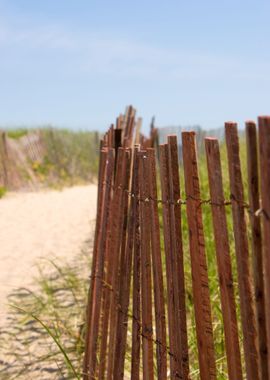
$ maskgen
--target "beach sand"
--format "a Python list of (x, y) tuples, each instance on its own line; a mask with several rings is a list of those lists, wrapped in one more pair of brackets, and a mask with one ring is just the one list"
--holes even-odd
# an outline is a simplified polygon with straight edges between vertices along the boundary
[(1, 259), (0, 272), (0, 322), (5, 319), (7, 311), (7, 295), (16, 288), (30, 286), (34, 277), (39, 273), (36, 264), (42, 259), (59, 258), (71, 259), (79, 253), (84, 242), (90, 238), (91, 231), (93, 231), (92, 225), (96, 216), (96, 206), (97, 188), (95, 184), (86, 186), (77, 186), (58, 191), (51, 190), (25, 193), (10, 193), (0, 200), (0, 255)]

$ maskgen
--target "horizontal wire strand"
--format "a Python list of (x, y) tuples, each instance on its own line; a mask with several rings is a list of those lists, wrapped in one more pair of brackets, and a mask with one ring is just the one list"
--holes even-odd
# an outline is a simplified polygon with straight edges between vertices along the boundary
[(145, 198), (138, 197), (136, 194), (127, 189), (124, 189), (120, 184), (117, 188), (109, 182), (103, 181), (103, 185), (107, 185), (113, 190), (121, 190), (128, 194), (128, 196), (137, 200), (140, 202), (144, 202), (147, 203), (151, 201), (161, 204), (168, 205), (186, 205), (189, 200), (195, 201), (199, 203), (199, 206), (208, 204), (212, 206), (230, 206), (235, 202), (241, 207), (247, 209), (249, 213), (253, 214), (258, 217), (263, 213), (266, 217), (265, 212), (262, 208), (255, 211), (251, 210), (249, 203), (244, 201), (238, 200), (231, 194), (230, 200), (226, 200), (225, 198), (223, 202), (214, 202), (211, 198), (205, 199), (197, 198), (189, 195), (185, 198), (180, 198), (175, 201), (170, 199), (166, 200), (161, 199), (157, 199), (150, 196)]

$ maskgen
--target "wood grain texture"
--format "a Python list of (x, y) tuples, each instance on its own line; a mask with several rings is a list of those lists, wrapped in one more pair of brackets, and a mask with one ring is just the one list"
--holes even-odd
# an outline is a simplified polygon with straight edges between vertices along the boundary
[(246, 124), (247, 165), (248, 183), (250, 211), (250, 220), (252, 239), (252, 259), (255, 297), (256, 317), (259, 345), (259, 353), (260, 375), (260, 379), (268, 379), (267, 345), (265, 314), (265, 300), (263, 274), (262, 242), (262, 233), (261, 229), (260, 216), (256, 215), (256, 211), (260, 209), (259, 188), (258, 157), (256, 123), (249, 120)]
[(168, 144), (159, 145), (160, 163), (160, 176), (162, 195), (163, 232), (164, 236), (165, 255), (166, 271), (167, 291), (168, 317), (169, 340), (170, 358), (170, 379), (176, 379), (183, 378), (182, 357), (181, 332), (181, 326), (179, 323), (179, 314), (180, 306), (179, 301), (178, 284), (175, 280), (174, 271), (177, 272), (177, 264), (175, 258), (171, 232), (172, 226), (170, 204), (170, 193), (169, 170), (169, 155)]
[(107, 362), (108, 340), (108, 335), (110, 316), (112, 297), (112, 286), (114, 266), (115, 260), (113, 260), (113, 255), (115, 250), (116, 240), (115, 231), (119, 222), (120, 215), (119, 215), (121, 204), (121, 196), (122, 192), (121, 186), (124, 167), (123, 168), (124, 156), (124, 149), (120, 148), (114, 170), (114, 185), (111, 189), (111, 194), (112, 200), (109, 209), (109, 221), (107, 231), (106, 251), (105, 262), (105, 282), (106, 286), (103, 287), (102, 302), (101, 338), (100, 339), (100, 350), (99, 373), (98, 375), (100, 380), (104, 379)]
[(92, 301), (91, 318), (89, 329), (88, 356), (88, 369), (85, 375), (87, 379), (91, 379), (96, 378), (97, 364), (97, 360), (99, 329), (101, 309), (102, 290), (104, 278), (104, 269), (107, 235), (106, 236), (109, 218), (109, 207), (111, 187), (113, 177), (114, 161), (113, 152), (110, 148), (109, 151), (104, 158), (106, 165), (104, 176), (107, 182), (103, 182), (104, 189), (102, 193), (102, 201), (100, 227), (97, 233), (97, 238), (98, 242), (97, 247), (97, 253), (95, 271), (93, 274), (94, 278)]
[(259, 379), (259, 371), (258, 348), (256, 325), (253, 299), (252, 294), (252, 289), (249, 262), (249, 255), (246, 222), (244, 205), (244, 194), (240, 161), (239, 152), (239, 145), (237, 127), (236, 123), (229, 122), (225, 124), (225, 130), (227, 151), (229, 170), (231, 198), (232, 204), (235, 245), (236, 256), (237, 262), (238, 280), (243, 336), (244, 351), (247, 377), (248, 380), (255, 380)]
[(89, 338), (91, 320), (92, 316), (93, 296), (95, 277), (94, 275), (96, 271), (97, 258), (98, 242), (98, 237), (100, 229), (102, 209), (103, 205), (103, 196), (105, 177), (106, 159), (107, 161), (108, 151), (102, 151), (102, 147), (100, 147), (99, 165), (98, 182), (97, 212), (96, 217), (95, 235), (94, 240), (93, 253), (91, 274), (89, 290), (88, 295), (88, 300), (86, 316), (87, 325), (85, 344), (85, 351), (83, 368), (84, 376), (84, 380), (88, 379), (87, 375), (89, 372), (89, 347), (90, 343)]
[[(120, 278), (120, 285), (119, 308), (117, 318), (115, 349), (114, 372), (114, 378), (119, 380), (124, 378), (124, 368), (127, 339), (128, 317), (128, 313), (130, 298), (130, 291), (131, 279), (132, 263), (134, 248), (135, 236), (136, 222), (138, 211), (138, 202), (134, 196), (130, 200), (127, 243), (125, 249), (125, 256), (122, 261), (121, 266), (121, 272), (122, 278)], [(131, 190), (133, 194), (138, 193), (138, 164), (137, 149), (135, 149), (134, 154), (132, 176), (132, 185)]]
[[(124, 189), (128, 189), (130, 170), (130, 153), (129, 149), (124, 149), (123, 154), (122, 166), (120, 174), (119, 184), (115, 187), (115, 191), (118, 195), (117, 197), (116, 208), (113, 220), (112, 231), (110, 239), (114, 242), (111, 247), (111, 259), (108, 263), (108, 267), (112, 267), (110, 307), (109, 333), (108, 353), (107, 380), (112, 380), (113, 376), (115, 356), (116, 330), (117, 315), (119, 302), (119, 274), (122, 257), (125, 251), (126, 227), (127, 199), (127, 194)], [(119, 163), (120, 161), (120, 150), (123, 148), (119, 148)]]
[(184, 262), (183, 259), (182, 235), (181, 226), (181, 206), (178, 201), (180, 198), (180, 186), (179, 169), (178, 148), (177, 137), (172, 135), (168, 137), (168, 148), (169, 170), (169, 188), (171, 204), (170, 203), (171, 236), (173, 260), (173, 285), (175, 294), (175, 298), (178, 298), (178, 312), (176, 316), (176, 322), (180, 329), (181, 358), (183, 374), (183, 379), (189, 379), (189, 361), (188, 348), (187, 325), (186, 315), (185, 292)]
[(156, 347), (157, 369), (157, 378), (160, 380), (166, 379), (167, 375), (167, 354), (166, 331), (165, 305), (162, 266), (160, 239), (160, 229), (158, 209), (158, 205), (155, 199), (157, 199), (157, 187), (156, 170), (155, 153), (154, 149), (148, 148), (147, 151), (147, 175), (149, 179), (150, 216), (151, 234), (151, 250), (153, 274), (154, 300), (155, 308)]
[[(153, 346), (153, 337), (152, 314), (152, 301), (151, 278), (152, 277), (151, 270), (151, 264), (150, 243), (151, 239), (150, 220), (150, 201), (140, 201), (140, 217), (141, 239), (141, 302), (142, 324), (142, 351), (143, 373), (143, 380), (154, 380)], [(149, 199), (149, 179), (147, 175), (147, 156), (145, 151), (139, 152), (139, 180), (140, 196), (142, 200)]]
[[(140, 218), (140, 204), (139, 199), (140, 195), (139, 186), (139, 181), (135, 187), (134, 193), (137, 211), (135, 221), (135, 239), (134, 243), (133, 266), (133, 273), (132, 310), (132, 340), (131, 363), (131, 380), (140, 380), (140, 364), (141, 342), (141, 288), (140, 284), (141, 274), (141, 241)], [(139, 148), (135, 149), (135, 156), (138, 166), (139, 154)]]
[(182, 137), (183, 157), (186, 195), (187, 199), (187, 215), (189, 230), (190, 249), (194, 303), (196, 327), (198, 352), (199, 354), (199, 363), (201, 380), (216, 380), (216, 371), (214, 347), (209, 288), (208, 284), (207, 261), (206, 263), (205, 247), (200, 196), (200, 186), (198, 173), (196, 147), (195, 132), (183, 132)]
[[(259, 141), (260, 163), (261, 185), (261, 200), (263, 227), (263, 255), (264, 277), (265, 300), (266, 318), (267, 343), (268, 351), (268, 368), (270, 368), (270, 357), (269, 353), (270, 347), (270, 312), (269, 314), (270, 306), (270, 171), (270, 116), (263, 116), (258, 119), (259, 131)], [(268, 373), (268, 380), (270, 377)]]
[(237, 321), (232, 272), (230, 253), (230, 249), (224, 201), (223, 183), (222, 178), (220, 154), (218, 140), (211, 138), (205, 138), (205, 146), (207, 161), (208, 175), (211, 201), (212, 217), (214, 230), (217, 264), (219, 277), (220, 293), (224, 328), (226, 352), (228, 371), (228, 378), (231, 380), (240, 380), (243, 378), (242, 373), (241, 360), (239, 342)]

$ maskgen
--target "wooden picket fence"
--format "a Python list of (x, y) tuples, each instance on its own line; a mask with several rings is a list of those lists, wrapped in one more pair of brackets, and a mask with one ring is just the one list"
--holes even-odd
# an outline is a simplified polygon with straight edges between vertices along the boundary
[(40, 163), (43, 161), (45, 154), (45, 149), (42, 134), (38, 131), (28, 133), (18, 139), (10, 138), (5, 131), (0, 131), (0, 185), (10, 190), (16, 190), (25, 187), (34, 189), (38, 186), (38, 181), (33, 170), (31, 168), (30, 163), (36, 162)]
[[(259, 142), (255, 122), (246, 122), (246, 133), (249, 203), (245, 200), (240, 162), (237, 123), (225, 122), (225, 131), (231, 195), (229, 200), (225, 200), (222, 176), (219, 143), (215, 138), (205, 138), (210, 198), (201, 200), (195, 132), (182, 132), (183, 169), (185, 182), (185, 197), (180, 197), (180, 187), (178, 147), (176, 136), (168, 136), (167, 143), (155, 148), (156, 130), (152, 124), (150, 140), (143, 137), (139, 132), (141, 121), (135, 118), (135, 110), (130, 106), (124, 116), (120, 115), (115, 126), (111, 127), (101, 142), (96, 226), (86, 325), (86, 339), (83, 374), (83, 379), (128, 379), (137, 380), (191, 379), (190, 369), (187, 324), (181, 212), (183, 206), (188, 222), (190, 259), (199, 367), (199, 375), (202, 380), (212, 380), (217, 379), (210, 297), (203, 222), (202, 205), (207, 204), (211, 208), (223, 323), (228, 374), (224, 378), (232, 380), (270, 380), (268, 349), (270, 345), (270, 117), (259, 117)], [(226, 211), (227, 206), (232, 209), (233, 227), (237, 268), (237, 282), (240, 304), (241, 334), (238, 330), (239, 324), (236, 305)], [(251, 229), (252, 241), (252, 255), (249, 251), (247, 228)], [(241, 344), (245, 353), (241, 357)], [(128, 360), (129, 370), (124, 369)], [(239, 342), (240, 334), (244, 342)]]

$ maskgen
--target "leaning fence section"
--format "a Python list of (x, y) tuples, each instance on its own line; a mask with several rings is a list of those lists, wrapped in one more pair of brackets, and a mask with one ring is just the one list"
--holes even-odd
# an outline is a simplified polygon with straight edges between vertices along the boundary
[[(205, 137), (205, 150), (210, 198), (204, 199), (201, 195), (201, 187), (199, 175), (200, 158), (197, 154), (196, 133), (191, 131), (182, 133), (182, 165), (179, 169), (178, 144), (176, 136), (168, 136), (167, 143), (157, 146), (157, 132), (152, 122), (150, 138), (146, 138), (140, 133), (141, 119), (136, 117), (136, 111), (130, 105), (124, 115), (120, 115), (105, 135), (100, 145), (100, 159), (96, 226), (86, 323), (85, 348), (83, 380), (96, 379), (118, 380), (123, 379), (139, 380), (190, 379), (212, 380), (224, 378), (232, 380), (270, 380), (269, 370), (270, 323), (270, 117), (259, 117), (259, 138), (257, 143), (257, 128), (254, 122), (246, 122), (248, 203), (244, 196), (243, 174), (241, 170), (238, 133), (236, 123), (225, 123), (225, 132), (230, 190), (230, 199), (225, 198), (219, 140)], [(218, 374), (214, 338), (214, 331), (203, 218), (203, 205), (211, 209), (216, 261), (216, 274), (218, 278), (226, 361), (226, 373)], [(189, 254), (188, 261), (191, 268), (192, 288), (192, 301), (198, 353), (198, 373), (192, 372), (191, 351), (189, 344), (189, 318), (186, 305), (187, 297), (182, 218), (185, 214), (189, 239)], [(227, 209), (231, 209), (233, 229), (234, 249), (231, 248)], [(233, 269), (233, 261), (236, 261), (236, 277)]]
[(45, 155), (45, 147), (42, 135), (39, 131), (28, 133), (17, 139), (9, 137), (7, 132), (0, 131), (0, 186), (10, 190), (16, 190), (28, 186), (28, 187), (35, 189), (38, 183), (38, 179), (34, 170), (33, 171), (34, 165), (42, 163)]

